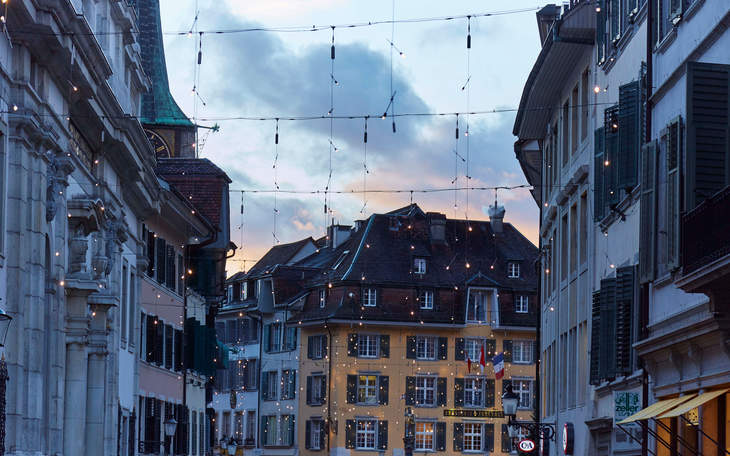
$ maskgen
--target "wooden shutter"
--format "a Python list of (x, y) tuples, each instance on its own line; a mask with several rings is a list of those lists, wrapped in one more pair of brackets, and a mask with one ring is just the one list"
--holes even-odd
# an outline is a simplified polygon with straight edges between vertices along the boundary
[(619, 86), (619, 107), (618, 114), (619, 132), (619, 146), (616, 165), (617, 169), (617, 189), (625, 189), (627, 193), (637, 184), (638, 164), (640, 146), (641, 130), (640, 120), (641, 116), (641, 86), (639, 80)]
[(289, 374), (288, 393), (288, 398), (293, 400), (296, 396), (296, 381), (297, 371), (295, 370), (291, 370)]
[(388, 443), (388, 421), (378, 421), (378, 436), (377, 441), (379, 449), (383, 450), (387, 449)]
[(357, 403), (357, 375), (347, 375), (346, 392), (347, 390), (347, 403), (352, 404)]
[(416, 359), (416, 346), (417, 348), (416, 336), (407, 336), (406, 339), (406, 358), (409, 359)]
[(316, 336), (308, 336), (307, 339), (307, 358), (309, 359), (313, 359), (313, 338)]
[(322, 349), (322, 358), (326, 358), (327, 357), (328, 343), (328, 339), (326, 335), (321, 335), (320, 337), (320, 341)]
[(269, 398), (269, 387), (268, 389), (269, 378), (268, 371), (264, 371), (262, 375), (261, 382), (261, 395), (264, 400), (268, 400)]
[(455, 378), (454, 395), (454, 407), (464, 407), (464, 378)]
[(312, 405), (313, 402), (312, 397), (312, 380), (313, 382), (312, 376), (307, 376), (306, 379), (306, 404), (311, 405)]
[[(305, 424), (305, 449), (311, 449), (312, 445), (311, 440), (311, 430), (312, 422), (308, 419)], [(308, 377), (308, 383), (309, 385), (309, 381), (310, 377)]]
[(632, 366), (632, 355), (633, 350), (632, 346), (634, 329), (632, 324), (636, 291), (635, 283), (636, 271), (636, 266), (617, 268), (616, 287), (616, 325), (615, 329), (616, 333), (616, 375), (629, 374), (633, 371)]
[(290, 350), (295, 350), (297, 346), (297, 328), (295, 327), (289, 327), (286, 329), (287, 349)]
[(441, 421), (436, 423), (435, 428), (435, 447), (436, 451), (446, 451), (446, 423)]
[(155, 259), (156, 261), (155, 251), (156, 239), (153, 232), (148, 231), (146, 240), (147, 250), (147, 258), (148, 262), (147, 273), (148, 277), (153, 278), (155, 269)]
[(666, 212), (667, 216), (666, 227), (667, 233), (666, 237), (667, 265), (670, 270), (679, 267), (680, 235), (680, 164), (682, 160), (682, 128), (681, 119), (679, 119), (669, 125), (667, 133), (666, 156), (667, 181), (666, 194)]
[(447, 379), (444, 377), (438, 377), (437, 380), (437, 406), (446, 406), (447, 398)]
[(266, 324), (263, 328), (263, 348), (264, 352), (270, 352), (271, 348), (270, 337), (271, 326), (270, 324)]
[(501, 451), (504, 453), (511, 453), (511, 439), (509, 436), (507, 425), (503, 423), (501, 426)]
[(491, 453), (494, 449), (494, 423), (484, 423), (484, 433), (485, 439), (484, 443), (483, 450)]
[(656, 142), (652, 141), (644, 146), (642, 150), (641, 183), (640, 215), (639, 254), (640, 279), (642, 284), (654, 280), (655, 257), (656, 211), (655, 207), (656, 199)]
[(320, 450), (326, 449), (325, 448), (325, 438), (326, 432), (325, 428), (326, 426), (324, 421), (320, 421), (319, 436), (318, 434), (319, 442), (319, 446)]
[(176, 288), (176, 282), (175, 259), (175, 253), (173, 245), (166, 245), (166, 268), (165, 283), (167, 287), (174, 291)]
[(295, 415), (291, 414), (290, 416), (289, 414), (288, 427), (288, 433), (289, 435), (288, 446), (292, 446), (295, 445), (295, 419), (296, 419)]
[(730, 80), (730, 65), (689, 62), (687, 68), (687, 147), (685, 187), (685, 207), (687, 211), (694, 209), (697, 205), (728, 184), (730, 160), (728, 160), (728, 87)]
[(606, 9), (605, 0), (598, 0), (598, 11), (596, 15), (596, 31), (597, 63), (600, 64), (605, 61), (606, 55)]
[(348, 336), (347, 355), (351, 357), (353, 357), (357, 356), (357, 341), (358, 339), (357, 334), (349, 334)]
[(600, 326), (599, 367), (601, 379), (606, 379), (610, 380), (615, 378), (616, 359), (615, 361), (616, 351), (615, 314), (615, 304), (616, 282), (615, 278), (601, 279), (600, 310), (600, 318), (601, 322)]
[(327, 394), (327, 390), (328, 378), (324, 375), (323, 380), (320, 384), (320, 403), (322, 403), (326, 402)]
[(405, 397), (406, 405), (415, 405), (415, 389), (416, 377), (411, 376), (407, 376), (406, 378)]
[(155, 351), (154, 355), (155, 363), (162, 366), (163, 362), (164, 338), (164, 325), (162, 321), (158, 319), (158, 322), (155, 326)]
[(453, 423), (453, 449), (455, 452), (459, 452), (463, 451), (463, 423)]
[(495, 379), (484, 379), (484, 388), (485, 406), (489, 408), (495, 406)]
[(503, 379), (502, 382), (502, 390), (503, 394), (507, 392), (507, 388), (512, 385), (512, 383), (511, 379)]
[(136, 413), (137, 412), (133, 411), (129, 418), (128, 443), (128, 456), (134, 456), (135, 452), (136, 432)]
[(448, 338), (446, 337), (439, 337), (437, 343), (438, 341), (438, 359), (441, 360), (447, 360), (448, 344)]
[(167, 248), (165, 240), (160, 237), (156, 237), (156, 272), (155, 277), (158, 283), (163, 284), (165, 283), (166, 275), (166, 256)]
[(385, 358), (389, 358), (390, 348), (390, 339), (389, 335), (381, 335), (380, 338), (380, 345), (379, 349), (380, 357)]
[(591, 337), (590, 350), (590, 384), (597, 385), (600, 383), (600, 349), (601, 341), (600, 337), (601, 331), (601, 291), (599, 290), (593, 292), (592, 299)]
[(620, 29), (619, 25), (620, 17), (620, 0), (610, 0), (610, 12), (609, 10), (610, 18), (610, 33), (611, 31), (609, 42), (617, 39), (620, 35)]
[[(603, 168), (604, 200), (605, 210), (611, 208), (612, 204), (617, 204), (620, 200), (620, 192), (618, 184), (618, 170), (620, 166), (618, 162), (619, 136), (619, 131), (618, 116), (619, 106), (615, 105), (604, 110), (604, 164)], [(609, 163), (605, 167), (605, 161)]]
[(602, 127), (594, 131), (594, 221), (599, 221), (604, 218), (605, 212), (604, 189), (605, 145), (605, 141), (604, 128)]
[(379, 376), (379, 386), (378, 403), (381, 405), (388, 405), (389, 387), (389, 376)]
[(503, 339), (503, 354), (504, 362), (508, 362), (511, 363), (513, 358), (512, 355), (512, 340), (505, 339), (504, 341)]
[(465, 360), (465, 354), (464, 349), (465, 339), (463, 338), (456, 338), (455, 341), (455, 360), (460, 361), (458, 360), (462, 361)]
[(356, 425), (356, 420), (346, 420), (346, 426), (345, 447), (349, 449), (355, 449)]

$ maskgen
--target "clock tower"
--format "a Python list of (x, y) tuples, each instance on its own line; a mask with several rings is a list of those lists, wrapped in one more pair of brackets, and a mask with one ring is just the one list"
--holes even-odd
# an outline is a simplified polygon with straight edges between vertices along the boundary
[(161, 24), (159, 0), (136, 0), (139, 25), (139, 40), (144, 71), (152, 81), (152, 89), (142, 96), (141, 117), (140, 121), (153, 148), (157, 158), (195, 158), (196, 127), (182, 111), (170, 93), (165, 57)]

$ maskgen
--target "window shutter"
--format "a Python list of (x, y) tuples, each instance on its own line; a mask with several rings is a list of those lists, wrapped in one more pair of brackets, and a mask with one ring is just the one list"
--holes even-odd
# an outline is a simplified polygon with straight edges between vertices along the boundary
[(601, 279), (600, 310), (600, 318), (601, 322), (600, 326), (599, 369), (601, 379), (611, 379), (615, 378), (615, 371), (616, 365), (615, 361), (616, 351), (615, 316), (615, 302), (616, 278)]
[(325, 428), (326, 424), (322, 421), (320, 421), (319, 436), (318, 434), (319, 442), (319, 449), (321, 450), (325, 449), (325, 437), (326, 433)]
[(508, 432), (507, 424), (501, 424), (501, 451), (504, 453), (510, 453), (511, 449), (511, 439)]
[(320, 341), (322, 349), (322, 354), (323, 358), (326, 358), (327, 356), (328, 343), (328, 339), (326, 335), (321, 335), (320, 337)]
[(406, 400), (406, 405), (415, 405), (415, 384), (416, 378), (412, 376), (406, 376), (406, 391), (405, 396), (406, 394), (405, 402)]
[(666, 238), (667, 244), (666, 248), (667, 254), (667, 265), (670, 270), (679, 267), (680, 229), (680, 172), (679, 168), (682, 158), (681, 154), (682, 142), (682, 129), (681, 118), (669, 125), (668, 132), (668, 142), (666, 150), (667, 164), (667, 185), (666, 194), (667, 234)]
[(507, 362), (511, 363), (513, 358), (512, 355), (512, 351), (513, 345), (512, 340), (505, 339), (504, 341), (503, 339), (503, 354), (504, 362), (507, 363)]
[(357, 356), (357, 334), (349, 334), (348, 337), (347, 355), (351, 357)]
[(496, 340), (494, 339), (488, 339), (486, 340), (485, 349), (485, 362), (489, 363), (494, 355), (496, 354)]
[(507, 392), (507, 388), (512, 385), (512, 383), (511, 379), (503, 379), (502, 382), (502, 390), (503, 394)]
[(163, 362), (164, 336), (164, 325), (162, 321), (158, 319), (158, 323), (155, 327), (155, 363), (162, 366)]
[(618, 169), (620, 165), (618, 161), (619, 137), (618, 130), (618, 116), (619, 106), (615, 105), (604, 110), (604, 135), (605, 139), (604, 146), (604, 160), (608, 162), (608, 166), (603, 166), (604, 202), (605, 206), (604, 210), (611, 208), (611, 205), (616, 204), (620, 201), (620, 193), (618, 185)]
[(447, 396), (447, 379), (444, 377), (439, 377), (437, 380), (437, 406), (446, 406)]
[(463, 451), (463, 423), (453, 423), (453, 451), (459, 452)]
[(176, 287), (175, 259), (175, 253), (173, 245), (166, 245), (166, 266), (165, 283), (167, 287), (174, 291)]
[(309, 359), (313, 359), (313, 340), (314, 336), (308, 336), (307, 341), (307, 358)]
[(620, 17), (620, 8), (619, 4), (620, 0), (610, 0), (610, 22), (611, 30), (610, 41), (617, 39), (620, 35), (619, 23)]
[(289, 438), (288, 442), (289, 442), (288, 446), (292, 446), (295, 445), (295, 421), (296, 417), (292, 414), (293, 415), (289, 415), (288, 426), (288, 432)]
[(347, 394), (347, 403), (352, 404), (357, 403), (357, 375), (347, 375), (347, 382), (346, 386)]
[(305, 449), (311, 449), (312, 445), (311, 438), (311, 430), (312, 422), (309, 420), (307, 420), (305, 426)]
[(380, 338), (380, 357), (385, 358), (389, 358), (390, 348), (390, 339), (389, 335), (381, 335)]
[(322, 403), (326, 402), (327, 392), (327, 381), (328, 381), (327, 377), (323, 377), (323, 380), (320, 385), (321, 390), (320, 391), (320, 398), (321, 403)]
[(455, 378), (454, 393), (454, 407), (464, 407), (464, 378)]
[(600, 383), (600, 348), (601, 342), (600, 338), (601, 318), (600, 312), (601, 308), (601, 290), (593, 291), (592, 302), (591, 334), (590, 353), (590, 384), (597, 385)]
[(290, 373), (289, 377), (288, 392), (288, 398), (293, 399), (296, 397), (296, 381), (297, 371), (295, 370), (291, 370)]
[(377, 440), (379, 449), (383, 450), (387, 449), (388, 443), (388, 421), (378, 421), (378, 436)]
[(156, 237), (156, 273), (155, 277), (158, 283), (163, 284), (165, 283), (166, 261), (166, 244), (165, 240), (160, 237)]
[(604, 128), (602, 127), (594, 131), (594, 221), (598, 221), (604, 218), (604, 192), (605, 142)]
[(436, 451), (446, 451), (446, 422), (437, 422), (435, 428), (435, 447)]
[(137, 430), (136, 423), (136, 412), (133, 411), (129, 419), (128, 444), (128, 456), (134, 456), (135, 452), (136, 430)]
[(688, 62), (687, 68), (687, 148), (685, 186), (685, 210), (690, 210), (722, 188), (728, 183), (728, 168), (730, 160), (728, 160), (728, 89), (730, 78), (730, 66), (695, 62)]
[(168, 369), (173, 369), (173, 342), (174, 338), (173, 329), (171, 325), (164, 325), (165, 354), (164, 361), (164, 367)]
[(455, 341), (455, 360), (461, 360), (461, 361), (465, 360), (464, 343), (464, 338), (456, 338)]
[(414, 336), (407, 336), (406, 340), (407, 344), (406, 349), (406, 358), (409, 359), (416, 359), (416, 337)]
[(641, 131), (640, 121), (641, 117), (641, 82), (637, 80), (619, 87), (619, 109), (618, 113), (619, 131), (619, 147), (616, 165), (618, 169), (618, 188), (627, 190), (627, 194), (637, 183), (637, 176)]
[(381, 405), (388, 405), (389, 385), (389, 376), (379, 376), (379, 386), (378, 403)]
[(268, 400), (269, 398), (269, 389), (268, 385), (269, 381), (269, 377), (268, 372), (263, 372), (261, 380), (261, 395), (264, 400)]
[(312, 400), (312, 376), (307, 376), (306, 381), (306, 404), (311, 405), (312, 405), (313, 401)]
[(495, 379), (485, 379), (484, 383), (485, 391), (484, 398), (485, 396), (485, 407), (495, 407)]
[(596, 33), (597, 61), (599, 64), (605, 61), (606, 51), (606, 9), (605, 0), (598, 0), (598, 7), (599, 11), (596, 15), (597, 19), (596, 28)]
[(270, 352), (271, 348), (270, 339), (270, 334), (271, 326), (272, 325), (268, 324), (263, 326), (263, 348), (264, 352)]
[(262, 416), (261, 419), (261, 434), (260, 438), (263, 445), (267, 445), (268, 439), (267, 435), (268, 431), (268, 421), (266, 416)]
[(640, 235), (639, 256), (640, 278), (642, 284), (654, 280), (655, 252), (656, 214), (655, 210), (656, 194), (655, 190), (656, 174), (656, 142), (652, 141), (643, 147), (642, 152), (641, 189), (640, 212)]
[(441, 360), (447, 360), (448, 344), (448, 338), (446, 337), (439, 337), (438, 340), (438, 359)]
[(355, 448), (356, 424), (356, 420), (346, 420), (346, 431), (345, 444), (346, 448), (351, 449)]
[(635, 297), (635, 284), (636, 266), (617, 268), (616, 287), (616, 370), (617, 374), (629, 374), (633, 371), (631, 359), (633, 337), (632, 319)]
[(156, 239), (153, 232), (149, 231), (147, 233), (147, 256), (148, 262), (147, 273), (148, 277), (154, 277), (155, 265), (155, 249)]
[(494, 423), (484, 423), (485, 440), (483, 450), (491, 453), (494, 449)]

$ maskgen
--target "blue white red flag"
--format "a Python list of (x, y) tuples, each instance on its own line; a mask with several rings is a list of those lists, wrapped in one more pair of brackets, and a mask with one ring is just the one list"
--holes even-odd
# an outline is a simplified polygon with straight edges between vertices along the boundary
[(492, 362), (494, 369), (495, 373), (495, 377), (497, 380), (501, 379), (504, 375), (504, 360), (503, 353), (498, 353), (492, 358)]

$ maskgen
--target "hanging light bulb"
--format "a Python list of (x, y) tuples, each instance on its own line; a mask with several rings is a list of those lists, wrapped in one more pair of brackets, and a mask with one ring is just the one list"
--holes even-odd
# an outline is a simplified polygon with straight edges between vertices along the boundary
[(594, 90), (594, 93), (599, 94), (601, 90), (600, 86), (596, 85), (593, 90)]

